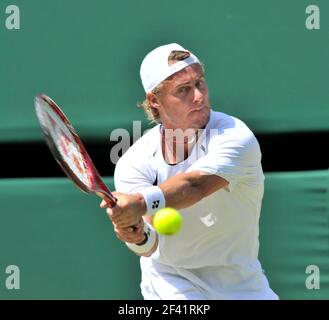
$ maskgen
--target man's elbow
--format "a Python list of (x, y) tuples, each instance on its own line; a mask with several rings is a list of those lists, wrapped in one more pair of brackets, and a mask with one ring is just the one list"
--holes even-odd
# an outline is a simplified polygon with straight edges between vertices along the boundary
[(209, 196), (215, 192), (229, 185), (229, 182), (225, 179), (219, 176), (215, 175), (206, 175), (203, 173), (200, 174), (203, 175), (199, 188), (200, 200)]

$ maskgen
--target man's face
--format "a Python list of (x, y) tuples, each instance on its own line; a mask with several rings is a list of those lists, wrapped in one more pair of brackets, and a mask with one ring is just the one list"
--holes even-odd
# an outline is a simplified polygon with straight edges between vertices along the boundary
[(175, 74), (164, 82), (160, 93), (153, 97), (153, 106), (158, 109), (162, 123), (166, 129), (175, 129), (180, 128), (184, 130), (187, 129), (199, 129), (204, 127), (208, 123), (210, 112), (210, 105), (207, 86), (202, 68), (199, 64), (192, 64)]

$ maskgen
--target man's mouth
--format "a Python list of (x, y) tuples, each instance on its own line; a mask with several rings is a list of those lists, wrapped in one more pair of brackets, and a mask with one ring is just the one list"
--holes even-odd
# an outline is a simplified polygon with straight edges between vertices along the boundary
[(197, 111), (201, 111), (208, 108), (207, 107), (206, 105), (203, 105), (197, 108), (192, 109), (191, 112)]

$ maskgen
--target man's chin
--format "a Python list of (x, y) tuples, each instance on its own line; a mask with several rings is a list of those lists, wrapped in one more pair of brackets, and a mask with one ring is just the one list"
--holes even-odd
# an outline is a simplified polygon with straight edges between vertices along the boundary
[(190, 115), (193, 120), (191, 121), (194, 125), (193, 126), (194, 129), (200, 129), (205, 128), (209, 120), (210, 116), (210, 108), (205, 107), (205, 108), (199, 110), (191, 113)]

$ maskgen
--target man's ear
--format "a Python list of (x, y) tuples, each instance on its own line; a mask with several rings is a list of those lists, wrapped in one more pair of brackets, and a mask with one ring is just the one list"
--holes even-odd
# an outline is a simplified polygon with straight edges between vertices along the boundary
[(149, 103), (152, 108), (159, 109), (160, 106), (159, 99), (154, 93), (150, 92), (146, 94), (146, 97)]

